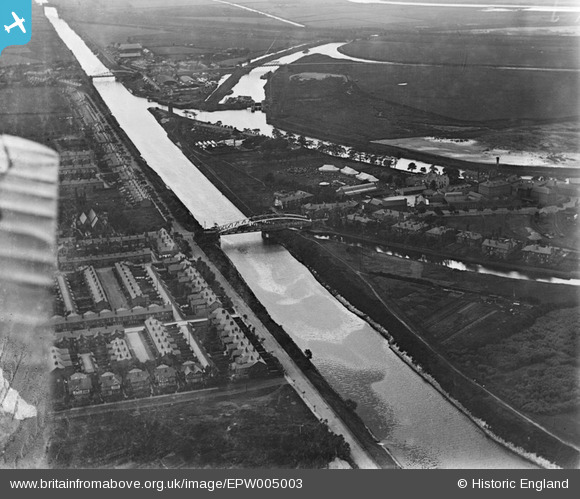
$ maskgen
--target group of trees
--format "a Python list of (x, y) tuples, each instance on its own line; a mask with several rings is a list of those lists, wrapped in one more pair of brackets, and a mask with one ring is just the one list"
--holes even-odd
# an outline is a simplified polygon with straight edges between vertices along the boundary
[[(367, 153), (357, 148), (350, 148), (337, 144), (320, 140), (317, 141), (307, 138), (303, 135), (298, 135), (290, 132), (286, 134), (275, 127), (272, 132), (272, 137), (274, 141), (279, 141), (283, 140), (288, 147), (298, 147), (310, 149), (314, 149), (321, 153), (339, 157), (343, 157), (347, 156), (353, 161), (365, 161), (375, 165), (388, 167), (392, 165), (393, 161), (393, 157)], [(281, 144), (283, 142), (276, 142)]]
[(549, 415), (566, 413), (579, 408), (580, 390), (577, 377), (578, 366), (576, 328), (579, 317), (578, 308), (551, 311), (534, 322), (533, 318), (523, 318), (519, 332), (487, 340), (480, 348), (469, 347), (452, 353), (456, 359), (470, 374), (479, 378), (490, 388), (494, 389), (517, 407), (529, 413)]

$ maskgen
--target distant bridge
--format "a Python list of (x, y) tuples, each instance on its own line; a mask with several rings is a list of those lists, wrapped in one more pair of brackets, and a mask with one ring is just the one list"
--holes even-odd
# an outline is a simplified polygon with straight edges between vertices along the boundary
[(270, 232), (293, 228), (301, 228), (312, 225), (312, 220), (305, 216), (294, 214), (270, 214), (252, 217), (221, 226), (217, 226), (206, 230), (207, 233), (219, 236), (257, 232)]
[(109, 71), (107, 71), (105, 72), (100, 73), (93, 75), (91, 75), (91, 79), (102, 78), (107, 78), (114, 77), (114, 76), (113, 72)]

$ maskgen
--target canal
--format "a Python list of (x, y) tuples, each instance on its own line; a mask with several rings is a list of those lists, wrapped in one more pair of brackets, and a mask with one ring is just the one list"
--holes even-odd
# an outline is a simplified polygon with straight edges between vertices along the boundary
[[(366, 322), (347, 309), (318, 282), (311, 273), (282, 247), (262, 244), (260, 234), (224, 237), (222, 247), (274, 320), (283, 326), (301, 348), (313, 351), (313, 362), (328, 381), (342, 396), (357, 401), (359, 413), (372, 432), (387, 446), (405, 468), (530, 468), (535, 466), (486, 436), (480, 428), (396, 355), (382, 336)], [(93, 84), (121, 126), (147, 162), (176, 194), (200, 223), (208, 225), (221, 224), (242, 218), (243, 214), (214, 187), (168, 138), (165, 132), (147, 109), (152, 105), (145, 99), (137, 98), (112, 78), (98, 78)], [(45, 13), (63, 40), (89, 75), (103, 73), (106, 69), (75, 32), (58, 15), (56, 9), (47, 6)]]

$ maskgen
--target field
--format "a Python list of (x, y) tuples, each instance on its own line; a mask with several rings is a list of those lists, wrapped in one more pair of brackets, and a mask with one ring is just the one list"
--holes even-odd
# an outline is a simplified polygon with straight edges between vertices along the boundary
[[(446, 9), (425, 7), (413, 8), (406, 6), (354, 3), (344, 0), (286, 0), (282, 2), (274, 0), (239, 0), (231, 2), (274, 15), (304, 25), (308, 28), (343, 29), (373, 28), (376, 32), (392, 26), (449, 26), (455, 28), (459, 22), (470, 23), (492, 27), (534, 25), (550, 19), (552, 13), (512, 12), (486, 12), (481, 9)], [(576, 17), (572, 15), (560, 15), (562, 22), (573, 23)], [(541, 0), (532, 1), (516, 0), (509, 4), (528, 4), (538, 3), (542, 4)], [(573, 0), (560, 0), (559, 5), (573, 5)], [(148, 0), (146, 5), (155, 6), (159, 4), (159, 0)], [(170, 5), (181, 5), (185, 2), (172, 0)], [(197, 1), (196, 4), (207, 5), (209, 1)], [(470, 0), (462, 3), (482, 3)], [(133, 5), (139, 0), (130, 0)]]
[(201, 53), (213, 53), (233, 47), (247, 49), (250, 57), (284, 49), (317, 38), (314, 34), (262, 15), (208, 0), (194, 0), (190, 2), (170, 2), (170, 10), (166, 2), (106, 2), (78, 9), (78, 3), (70, 0), (60, 0), (55, 3), (63, 18), (67, 19), (83, 36), (102, 50), (116, 43), (139, 42), (159, 55), (197, 55)]
[(59, 416), (55, 419), (53, 437), (49, 447), (49, 463), (54, 468), (105, 468), (109, 467), (176, 468), (323, 468), (337, 456), (344, 458), (348, 456), (343, 439), (331, 434), (316, 420), (289, 386), (283, 385), (252, 391), (220, 394), (216, 392), (185, 403), (168, 403), (163, 399), (142, 409), (138, 407), (73, 417)]
[(383, 61), (410, 63), (421, 63), (451, 66), (502, 66), (556, 68), (579, 68), (578, 45), (575, 37), (561, 36), (502, 36), (497, 33), (488, 34), (456, 33), (441, 33), (436, 30), (418, 33), (399, 33), (395, 35), (376, 37), (366, 40), (359, 40), (348, 44), (341, 49), (342, 52), (354, 57)]
[[(460, 24), (469, 24), (470, 28), (502, 29), (513, 27), (544, 25), (549, 21), (551, 13), (483, 12), (479, 9), (448, 9), (352, 3), (346, 0), (287, 0), (283, 2), (268, 0), (242, 0), (234, 2), (260, 12), (253, 12), (212, 0), (171, 1), (155, 0), (142, 1), (132, 0), (91, 2), (80, 9), (77, 0), (55, 0), (55, 4), (63, 16), (77, 27), (91, 40), (102, 48), (114, 42), (139, 41), (145, 44), (158, 42), (156, 38), (161, 37), (166, 40), (167, 46), (193, 46), (197, 48), (217, 48), (244, 47), (255, 53), (279, 50), (288, 46), (314, 39), (335, 38), (347, 40), (376, 34), (381, 35), (397, 30), (438, 29), (452, 28), (456, 32)], [(574, 16), (562, 15), (559, 24), (567, 26), (574, 23)], [(281, 21), (261, 13), (281, 17)]]
[(67, 118), (73, 115), (67, 95), (62, 89), (55, 86), (32, 87), (14, 86), (0, 88), (0, 101), (2, 105), (0, 109), (0, 134), (8, 134), (20, 136), (43, 143), (50, 146), (52, 139), (73, 131), (71, 124)]
[(578, 377), (580, 346), (578, 342), (577, 333), (580, 322), (580, 309), (576, 308), (553, 311), (540, 318), (532, 325), (514, 334), (475, 348), (470, 345), (457, 345), (451, 354), (457, 363), (501, 396), (544, 424), (553, 431), (576, 443), (580, 443), (580, 427), (577, 423), (580, 415), (580, 389)]
[[(56, 5), (80, 33), (103, 50), (112, 44), (126, 41), (139, 42), (165, 58), (197, 58), (236, 47), (248, 58), (314, 40), (357, 39), (342, 50), (353, 55), (406, 62), (416, 65), (385, 66), (347, 63), (321, 58), (302, 59), (290, 72), (306, 72), (302, 63), (307, 62), (309, 72), (339, 74), (350, 81), (342, 87), (330, 79), (306, 82), (286, 79), (278, 72), (271, 86), (269, 118), (279, 126), (298, 132), (349, 143), (365, 143), (369, 140), (427, 136), (472, 137), (507, 128), (515, 135), (519, 127), (565, 121), (576, 121), (580, 105), (578, 72), (517, 71), (498, 68), (506, 66), (554, 67), (579, 68), (578, 48), (574, 37), (553, 35), (536, 36), (504, 34), (497, 29), (565, 26), (574, 25), (573, 16), (561, 14), (557, 23), (552, 22), (550, 13), (516, 12), (485, 12), (481, 9), (453, 9), (352, 3), (345, 0), (308, 2), (304, 0), (278, 1), (242, 0), (240, 4), (306, 26), (300, 27), (254, 12), (210, 0), (172, 1), (150, 0), (144, 3), (127, 0), (117, 2), (103, 1), (80, 10), (74, 0), (57, 0)], [(543, 134), (549, 139), (559, 136), (552, 129)], [(559, 147), (548, 146), (547, 156)]]
[(20, 64), (31, 64), (44, 63), (49, 67), (59, 65), (65, 63), (70, 64), (74, 60), (72, 55), (64, 45), (48, 21), (44, 16), (41, 8), (34, 2), (32, 2), (32, 25), (31, 29), (32, 33), (31, 40), (27, 45), (21, 46), (8, 47), (2, 51), (0, 59), (0, 69), (10, 66)]
[[(32, 7), (33, 19), (31, 42), (24, 46), (9, 47), (2, 51), (0, 61), (0, 134), (18, 135), (50, 146), (52, 140), (64, 134), (71, 133), (74, 129), (69, 118), (74, 115), (66, 88), (52, 80), (47, 70), (56, 67), (61, 69), (61, 76), (78, 74), (73, 64), (74, 60), (71, 54), (62, 43), (38, 7), (33, 1)], [(36, 73), (38, 81), (33, 81), (32, 71)]]
[[(420, 122), (430, 124), (434, 135), (444, 135), (435, 125), (478, 126), (504, 128), (515, 124), (530, 125), (532, 121), (563, 120), (574, 118), (580, 103), (578, 95), (579, 75), (575, 73), (565, 73), (505, 71), (482, 67), (388, 66), (339, 61), (323, 56), (311, 55), (292, 63), (287, 73), (298, 74), (307, 66), (309, 71), (345, 75), (351, 84), (340, 87), (332, 80), (304, 83), (288, 78), (285, 73), (277, 72), (273, 79), (270, 97), (274, 96), (274, 116), (303, 121), (306, 125), (321, 126), (311, 121), (319, 115), (319, 122), (342, 131), (346, 127), (356, 134), (361, 128), (369, 138), (380, 138), (421, 135)], [(365, 119), (370, 123), (363, 125)]]

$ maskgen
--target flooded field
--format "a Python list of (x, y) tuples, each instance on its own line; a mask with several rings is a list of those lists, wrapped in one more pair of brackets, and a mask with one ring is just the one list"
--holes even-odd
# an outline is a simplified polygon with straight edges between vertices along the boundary
[(455, 159), (488, 164), (495, 164), (498, 157), (500, 164), (510, 165), (564, 167), (572, 167), (580, 164), (580, 151), (562, 151), (558, 153), (545, 151), (521, 151), (508, 149), (490, 148), (483, 143), (475, 140), (464, 140), (442, 139), (431, 137), (413, 137), (415, 138), (387, 139), (374, 141), (375, 143), (398, 147)]

